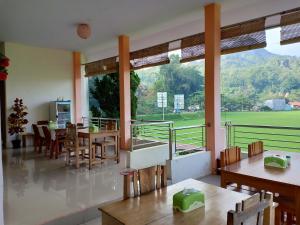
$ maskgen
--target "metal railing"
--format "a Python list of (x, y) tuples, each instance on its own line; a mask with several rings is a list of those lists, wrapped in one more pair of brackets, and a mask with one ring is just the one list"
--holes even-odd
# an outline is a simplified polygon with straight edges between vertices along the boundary
[(269, 149), (287, 151), (300, 151), (300, 127), (273, 126), (267, 125), (259, 125), (237, 124), (231, 124), (230, 122), (226, 122), (225, 124), (227, 136), (227, 146), (240, 146), (242, 149), (242, 151), (247, 151), (249, 144), (255, 141), (264, 141), (264, 148), (268, 150)]
[(119, 126), (119, 119), (115, 118), (105, 118), (97, 117), (93, 117), (90, 119), (90, 123), (91, 123), (97, 126), (101, 129), (105, 129), (108, 123), (112, 122), (116, 124), (117, 124), (117, 129)]
[(205, 138), (206, 138), (205, 132), (206, 133), (205, 125), (196, 125), (194, 126), (190, 126), (178, 127), (170, 129), (170, 143), (171, 141), (170, 148), (170, 157), (172, 160), (172, 156), (177, 153), (182, 152), (182, 153), (191, 151), (196, 150), (203, 150), (206, 144)]
[(164, 143), (169, 144), (169, 130), (174, 127), (173, 126), (173, 121), (141, 121), (133, 120), (131, 126), (131, 151), (147, 147), (153, 146)]

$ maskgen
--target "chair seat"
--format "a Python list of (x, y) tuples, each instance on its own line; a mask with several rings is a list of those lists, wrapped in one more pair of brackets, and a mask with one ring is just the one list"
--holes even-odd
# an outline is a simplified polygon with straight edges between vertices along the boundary
[(116, 142), (112, 140), (110, 141), (104, 141), (94, 142), (91, 144), (98, 146), (104, 146), (115, 145), (116, 143)]

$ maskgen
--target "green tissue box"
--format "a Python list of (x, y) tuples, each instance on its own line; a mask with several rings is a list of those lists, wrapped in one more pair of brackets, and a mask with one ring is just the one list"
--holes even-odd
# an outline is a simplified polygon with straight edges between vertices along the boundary
[(184, 189), (184, 190), (177, 193), (173, 195), (173, 208), (185, 213), (204, 206), (205, 204), (205, 198), (204, 193), (195, 189)]
[(276, 155), (272, 155), (274, 156), (266, 156), (264, 159), (264, 165), (270, 167), (283, 168), (287, 168), (288, 166), (288, 161), (286, 157), (284, 156)]
[(93, 125), (92, 124), (89, 128), (89, 132), (93, 132), (94, 133), (99, 132), (99, 128), (97, 126)]

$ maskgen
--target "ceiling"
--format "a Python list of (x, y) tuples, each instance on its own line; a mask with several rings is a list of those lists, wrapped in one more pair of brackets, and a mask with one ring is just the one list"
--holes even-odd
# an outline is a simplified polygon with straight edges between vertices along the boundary
[[(104, 55), (110, 55), (116, 53), (117, 36), (124, 33), (130, 37), (132, 44), (134, 50), (148, 45), (157, 44), (162, 41), (173, 40), (177, 38), (191, 34), (200, 32), (202, 28), (199, 21), (203, 20), (203, 5), (216, 1), (210, 0), (0, 0), (0, 41), (17, 42), (37, 46), (83, 52), (91, 56), (91, 59), (99, 57), (99, 51)], [(219, 0), (222, 6), (222, 16), (223, 24), (245, 19), (245, 17), (254, 17), (258, 14), (262, 14), (281, 9), (295, 7), (299, 7), (299, 0)], [(89, 23), (92, 30), (92, 36), (87, 40), (80, 39), (76, 34), (76, 23)], [(257, 7), (258, 3), (266, 5), (265, 11), (263, 7)], [(248, 13), (244, 13), (245, 9)]]

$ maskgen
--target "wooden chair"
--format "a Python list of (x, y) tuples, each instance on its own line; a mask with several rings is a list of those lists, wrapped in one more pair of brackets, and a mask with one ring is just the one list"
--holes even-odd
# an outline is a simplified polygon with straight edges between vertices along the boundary
[[(236, 146), (235, 147), (231, 147), (221, 151), (220, 156), (220, 161), (221, 167), (224, 167), (232, 164), (241, 161), (241, 151), (240, 147)], [(238, 184), (230, 184), (226, 187), (229, 189), (235, 191), (241, 192), (252, 195), (253, 194), (257, 192), (258, 191), (254, 188), (249, 187), (244, 185)]]
[(240, 224), (247, 225), (274, 225), (274, 210), (276, 206), (273, 202), (273, 194), (268, 192), (267, 193), (261, 192), (263, 193), (257, 193), (249, 198), (241, 202), (236, 204), (236, 209), (228, 212), (227, 217), (227, 225), (242, 225)]
[(69, 165), (71, 161), (71, 157), (75, 157), (75, 163), (77, 169), (81, 163), (88, 163), (89, 157), (88, 159), (89, 153), (85, 152), (90, 150), (88, 145), (80, 145), (78, 135), (77, 129), (76, 125), (72, 124), (69, 124), (66, 130), (66, 136), (64, 142), (64, 147), (63, 147), (66, 151), (67, 154), (66, 159), (66, 164)]
[(40, 154), (42, 151), (42, 146), (45, 145), (45, 141), (44, 137), (41, 136), (37, 125), (36, 124), (32, 124), (32, 128), (34, 133), (34, 149), (37, 153), (37, 150)]
[(46, 146), (45, 151), (45, 155), (47, 155), (48, 150), (51, 156), (52, 147), (53, 148), (54, 146), (54, 141), (52, 140), (51, 133), (48, 127), (46, 126), (42, 126), (43, 134), (44, 132), (45, 146)]
[(288, 224), (286, 225), (296, 224), (296, 217), (295, 204), (294, 199), (290, 199), (282, 196), (277, 196), (279, 197), (274, 197), (274, 200), (278, 203), (278, 207), (276, 208), (275, 225)]
[(66, 129), (60, 128), (62, 129), (55, 129), (55, 137), (54, 148), (53, 146), (52, 151), (50, 157), (51, 158), (52, 158), (54, 154), (56, 159), (57, 159), (59, 155), (59, 154), (63, 153), (63, 148), (65, 140), (66, 134)]
[(224, 167), (229, 165), (240, 161), (241, 159), (241, 151), (240, 147), (236, 146), (234, 147), (228, 148), (222, 151), (221, 151), (220, 155), (220, 159), (221, 167)]
[[(93, 150), (92, 148), (93, 153), (92, 154), (95, 161), (97, 158), (101, 160), (108, 159), (112, 159), (117, 160), (117, 163), (119, 163), (118, 153), (119, 149), (118, 142), (118, 137), (114, 136), (110, 137), (109, 137), (102, 139), (104, 140), (95, 140), (95, 142), (93, 142)], [(105, 125), (105, 130), (110, 131), (115, 131), (117, 130), (117, 126), (116, 121), (108, 121)], [(110, 156), (108, 156), (106, 151), (109, 146), (114, 146), (114, 154)], [(98, 148), (100, 148), (100, 152), (98, 152)]]
[(133, 186), (133, 196), (136, 197), (140, 196), (167, 186), (167, 175), (166, 166), (158, 165), (142, 169), (136, 170), (126, 174), (124, 174), (124, 199), (130, 198), (131, 196), (131, 192), (130, 187)]
[(263, 146), (263, 142), (261, 141), (256, 141), (258, 142), (254, 142), (248, 145), (248, 157), (250, 157), (260, 154), (262, 154), (264, 150)]
[(42, 121), (37, 121), (37, 125), (49, 125), (49, 121), (45, 120), (40, 120)]

